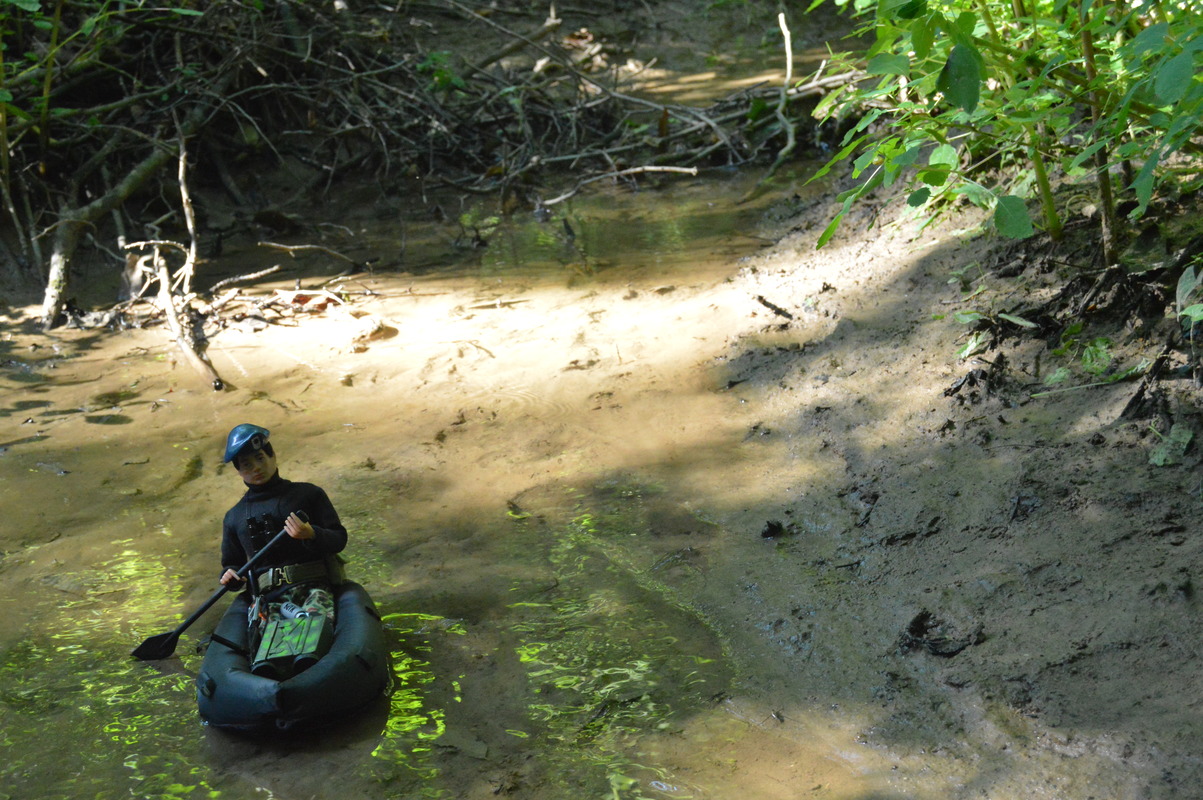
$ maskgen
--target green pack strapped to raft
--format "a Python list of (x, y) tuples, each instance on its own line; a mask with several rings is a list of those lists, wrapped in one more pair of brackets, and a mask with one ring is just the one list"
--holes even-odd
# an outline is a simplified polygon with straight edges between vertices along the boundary
[(333, 626), (329, 618), (323, 614), (303, 617), (274, 619), (268, 622), (250, 671), (256, 675), (281, 680), (304, 671), (329, 651), (333, 638)]

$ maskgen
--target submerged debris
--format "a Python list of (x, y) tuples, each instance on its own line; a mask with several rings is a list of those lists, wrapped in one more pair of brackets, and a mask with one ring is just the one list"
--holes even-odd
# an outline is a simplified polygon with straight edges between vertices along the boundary
[(979, 644), (985, 640), (981, 624), (977, 624), (967, 632), (960, 631), (955, 626), (924, 609), (913, 618), (900, 636), (898, 648), (900, 653), (906, 653), (921, 649), (935, 656), (950, 657), (957, 655), (968, 647)]

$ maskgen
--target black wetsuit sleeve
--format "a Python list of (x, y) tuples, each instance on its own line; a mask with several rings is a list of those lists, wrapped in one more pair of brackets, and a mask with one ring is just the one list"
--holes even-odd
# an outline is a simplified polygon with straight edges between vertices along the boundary
[(343, 550), (347, 544), (348, 534), (327, 494), (321, 488), (311, 484), (296, 484), (303, 492), (303, 499), (299, 505), (309, 516), (309, 522), (315, 533), (315, 537), (311, 540), (300, 542), (303, 546), (317, 557), (337, 554)]
[(232, 512), (226, 515), (223, 521), (223, 530), (221, 548), (222, 575), (228, 569), (238, 570), (249, 560), (249, 556), (246, 552), (240, 539), (236, 528), (232, 523)]

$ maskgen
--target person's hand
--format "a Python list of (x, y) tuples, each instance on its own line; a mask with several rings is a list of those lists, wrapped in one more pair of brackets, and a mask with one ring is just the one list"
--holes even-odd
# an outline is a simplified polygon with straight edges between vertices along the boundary
[(246, 578), (240, 577), (235, 569), (227, 569), (220, 579), (220, 583), (224, 586), (238, 585), (244, 582)]
[(300, 519), (294, 511), (285, 521), (285, 529), (290, 537), (299, 540), (306, 540), (313, 539), (316, 535), (312, 526), (307, 522)]

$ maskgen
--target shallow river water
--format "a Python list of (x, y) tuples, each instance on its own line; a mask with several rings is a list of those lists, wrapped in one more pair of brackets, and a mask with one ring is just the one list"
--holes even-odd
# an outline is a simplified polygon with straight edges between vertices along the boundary
[[(82, 797), (722, 797), (748, 779), (738, 760), (791, 758), (799, 746), (756, 733), (780, 717), (738, 705), (732, 686), (739, 658), (680, 588), (705, 579), (698, 560), (721, 552), (721, 529), (691, 502), (729, 479), (717, 445), (737, 405), (700, 369), (730, 313), (704, 291), (762, 244), (755, 232), (764, 205), (734, 206), (748, 179), (681, 181), (661, 193), (611, 193), (560, 207), (551, 221), (465, 219), (488, 227), (489, 248), (462, 248), (454, 224), (349, 222), (331, 249), (408, 262), (330, 284), (339, 298), (281, 319), (265, 312), (211, 334), (209, 356), (230, 387), (215, 394), (178, 357), (161, 330), (32, 332), (33, 308), (9, 308), (2, 353), (3, 596), (0, 626), (1, 797)], [(271, 427), (284, 475), (326, 487), (351, 533), (350, 574), (369, 588), (385, 616), (397, 679), (391, 696), (345, 724), (276, 741), (252, 740), (202, 728), (195, 711), (193, 678), (221, 603), (184, 635), (173, 659), (139, 663), (128, 654), (144, 637), (172, 629), (213, 590), (221, 514), (241, 493), (237, 477), (219, 458), (225, 430), (245, 420)], [(340, 267), (312, 260), (247, 293), (263, 300), (276, 288), (315, 287)], [(214, 269), (243, 273), (265, 256), (249, 242), (230, 242)], [(822, 787), (828, 769), (855, 785), (840, 758), (826, 751), (795, 767)]]

